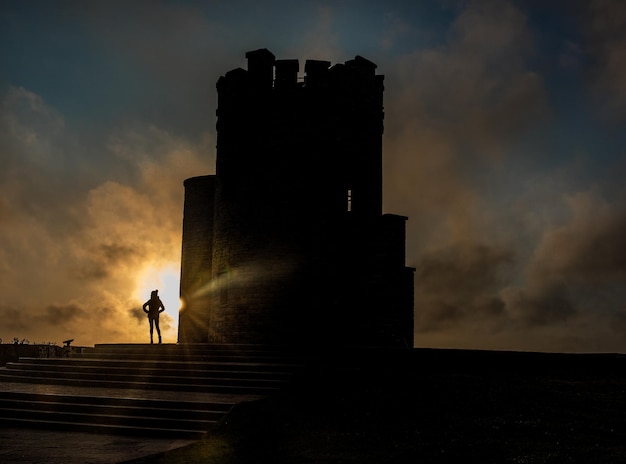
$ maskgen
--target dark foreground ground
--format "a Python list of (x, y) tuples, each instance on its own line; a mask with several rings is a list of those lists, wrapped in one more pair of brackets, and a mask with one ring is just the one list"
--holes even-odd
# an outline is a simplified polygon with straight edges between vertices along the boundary
[(273, 463), (617, 463), (626, 462), (626, 358), (622, 355), (562, 355), (442, 350), (409, 350), (400, 353), (379, 351), (356, 355), (334, 356), (305, 372), (290, 390), (270, 398), (237, 406), (204, 440), (189, 446), (132, 462), (137, 463), (218, 463), (222, 464)]

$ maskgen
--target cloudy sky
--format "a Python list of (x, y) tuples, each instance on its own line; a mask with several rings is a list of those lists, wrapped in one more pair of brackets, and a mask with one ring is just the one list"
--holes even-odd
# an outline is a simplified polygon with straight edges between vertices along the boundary
[(361, 55), (378, 64), (378, 72), (385, 75), (384, 211), (408, 216), (407, 264), (415, 268), (415, 346), (556, 351), (626, 351), (626, 3), (619, 0), (491, 1), (220, 1), (3, 1), (0, 7), (0, 337), (6, 342), (16, 337), (40, 343), (75, 338), (75, 344), (148, 341), (148, 324), (139, 307), (157, 287), (166, 303), (164, 342), (176, 342), (183, 179), (214, 172), (216, 80), (228, 70), (245, 66), (245, 51), (268, 47), (279, 59), (325, 59), (337, 64)]

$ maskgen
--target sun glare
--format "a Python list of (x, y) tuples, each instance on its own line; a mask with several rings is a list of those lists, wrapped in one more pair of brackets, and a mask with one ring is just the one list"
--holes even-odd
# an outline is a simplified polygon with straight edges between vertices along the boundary
[(178, 267), (174, 264), (170, 264), (165, 266), (159, 267), (148, 266), (143, 273), (139, 276), (134, 297), (142, 304), (150, 298), (150, 292), (159, 289), (159, 295), (165, 307), (165, 313), (171, 317), (172, 321), (173, 333), (162, 334), (168, 338), (177, 336), (177, 331), (179, 312), (181, 306), (181, 302), (179, 298), (179, 290), (180, 276)]

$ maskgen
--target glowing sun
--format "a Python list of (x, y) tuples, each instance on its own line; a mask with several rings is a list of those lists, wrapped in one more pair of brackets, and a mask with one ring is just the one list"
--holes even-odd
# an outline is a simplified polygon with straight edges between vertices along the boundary
[(177, 328), (179, 315), (178, 313), (181, 306), (181, 302), (179, 296), (180, 272), (178, 266), (173, 264), (168, 264), (160, 267), (149, 266), (138, 276), (134, 297), (142, 304), (148, 300), (150, 296), (150, 292), (158, 289), (160, 297), (165, 307), (165, 313), (171, 317), (171, 324), (177, 333)]

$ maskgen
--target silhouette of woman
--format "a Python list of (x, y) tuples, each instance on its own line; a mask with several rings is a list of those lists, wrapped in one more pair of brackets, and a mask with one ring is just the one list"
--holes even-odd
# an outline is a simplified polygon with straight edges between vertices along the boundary
[(158, 337), (158, 343), (161, 344), (161, 335), (159, 325), (159, 314), (165, 310), (164, 306), (158, 295), (158, 289), (151, 292), (150, 300), (143, 304), (143, 311), (148, 314), (148, 316), (150, 327), (150, 343), (153, 344), (153, 326), (156, 326)]

